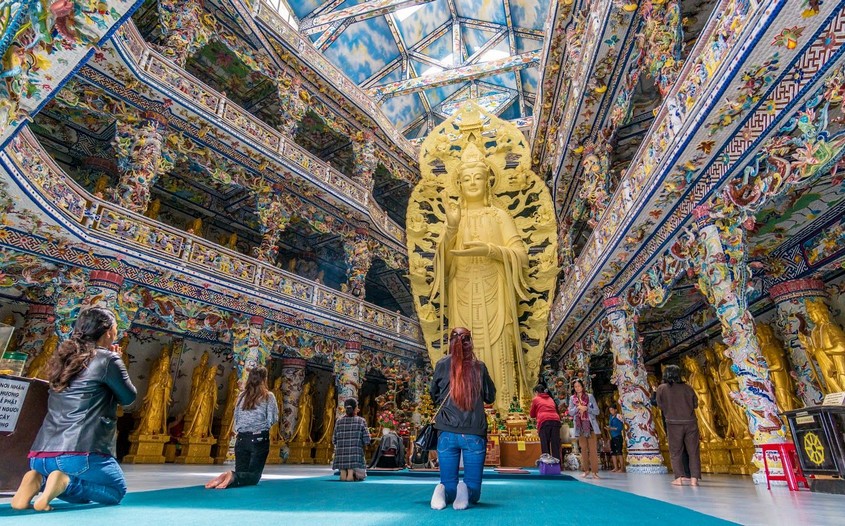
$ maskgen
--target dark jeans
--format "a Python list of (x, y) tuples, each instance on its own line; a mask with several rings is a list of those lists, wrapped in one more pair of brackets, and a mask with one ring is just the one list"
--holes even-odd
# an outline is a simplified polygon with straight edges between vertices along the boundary
[(538, 431), (541, 444), (542, 453), (546, 453), (550, 454), (554, 457), (560, 459), (561, 453), (561, 445), (560, 436), (561, 422), (559, 421), (549, 420), (542, 423)]
[[(700, 454), (699, 445), (700, 435), (696, 421), (691, 423), (673, 424), (667, 424), (667, 436), (669, 447), (672, 466), (675, 478), (686, 476), (701, 479)], [(689, 457), (688, 473), (684, 462), (683, 455), (685, 451)]]
[(126, 494), (127, 489), (123, 472), (115, 459), (111, 456), (93, 454), (63, 455), (47, 458), (30, 458), (30, 468), (36, 471), (44, 477), (44, 483), (51, 472), (60, 471), (69, 476), (70, 481), (64, 492), (56, 497), (67, 502), (80, 504), (92, 502), (110, 505), (118, 504)]
[(446, 500), (447, 504), (453, 502), (456, 496), (461, 455), (463, 455), (464, 481), (468, 489), (469, 503), (474, 504), (480, 500), (484, 460), (486, 456), (486, 437), (444, 431), (440, 431), (437, 446), (438, 456), (440, 464), (440, 482), (445, 486)]
[(235, 465), (234, 478), (229, 487), (256, 485), (261, 477), (270, 448), (269, 431), (257, 433), (239, 433), (236, 440), (235, 449)]

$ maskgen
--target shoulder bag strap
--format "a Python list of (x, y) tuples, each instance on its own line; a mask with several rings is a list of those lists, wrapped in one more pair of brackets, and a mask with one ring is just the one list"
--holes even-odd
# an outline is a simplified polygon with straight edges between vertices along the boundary
[(444, 405), (449, 398), (451, 394), (451, 389), (447, 394), (447, 395), (440, 404), (434, 414), (433, 414), (429, 423), (434, 423), (436, 419), (437, 416)]

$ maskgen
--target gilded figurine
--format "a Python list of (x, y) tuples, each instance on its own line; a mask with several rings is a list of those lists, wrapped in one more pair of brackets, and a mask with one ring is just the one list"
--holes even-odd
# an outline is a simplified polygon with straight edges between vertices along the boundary
[(337, 400), (336, 389), (333, 381), (329, 386), (326, 398), (322, 424), (323, 430), (320, 437), (316, 442), (320, 443), (329, 444), (332, 442), (335, 423), (338, 415), (337, 406)]
[(719, 362), (718, 371), (719, 381), (717, 385), (723, 400), (723, 408), (725, 412), (726, 421), (732, 437), (737, 439), (746, 438), (752, 438), (748, 429), (748, 423), (743, 410), (737, 403), (735, 403), (731, 394), (739, 392), (739, 383), (732, 369), (732, 361), (726, 352), (727, 348), (723, 343), (715, 342), (714, 347), (716, 354), (722, 356)]
[(800, 329), (798, 335), (810, 358), (816, 362), (818, 369), (815, 373), (816, 379), (826, 394), (845, 391), (845, 332), (837, 325), (831, 321), (829, 310), (821, 299), (813, 299), (806, 302), (807, 313), (814, 326), (808, 337)]
[(171, 395), (173, 379), (170, 373), (171, 359), (171, 349), (169, 345), (165, 345), (162, 349), (160, 356), (152, 366), (147, 391), (140, 412), (141, 416), (138, 428), (138, 435), (158, 435), (165, 434), (167, 430), (167, 416), (169, 406), (172, 400)]
[(781, 412), (788, 411), (804, 407), (797, 397), (792, 377), (790, 373), (790, 367), (782, 344), (775, 336), (774, 332), (770, 326), (759, 322), (756, 326), (756, 334), (761, 351), (766, 360), (770, 378), (773, 384), (777, 406)]
[(222, 439), (230, 436), (232, 432), (232, 427), (234, 416), (234, 410), (239, 397), (238, 378), (237, 370), (233, 368), (229, 375), (227, 380), (226, 401), (223, 411), (220, 432)]
[(213, 438), (211, 428), (213, 421), (214, 412), (217, 406), (217, 387), (216, 383), (217, 365), (211, 365), (204, 372), (201, 384), (197, 387), (196, 397), (191, 401), (190, 406), (193, 410), (193, 418), (191, 422), (186, 424), (184, 436), (190, 439)]
[[(209, 361), (209, 354), (206, 350), (201, 356), (199, 362), (195, 367), (192, 373), (191, 390), (190, 388), (189, 400), (194, 400), (198, 388), (201, 383), (203, 377), (206, 373), (206, 369)], [(190, 422), (193, 418), (193, 407), (189, 404), (187, 412), (185, 416), (185, 423)]]
[(694, 391), (698, 399), (698, 403), (695, 412), (701, 432), (701, 439), (706, 442), (714, 442), (720, 438), (716, 430), (713, 407), (713, 397), (706, 379), (697, 360), (690, 355), (686, 355), (681, 358), (681, 362), (688, 375), (687, 383)]
[(41, 352), (34, 358), (30, 364), (26, 375), (31, 378), (35, 378), (43, 380), (48, 380), (48, 365), (58, 346), (59, 339), (57, 334), (53, 331), (45, 341)]
[(291, 442), (310, 442), (311, 438), (313, 411), (313, 406), (314, 384), (313, 378), (305, 382), (299, 401), (296, 427), (292, 435)]

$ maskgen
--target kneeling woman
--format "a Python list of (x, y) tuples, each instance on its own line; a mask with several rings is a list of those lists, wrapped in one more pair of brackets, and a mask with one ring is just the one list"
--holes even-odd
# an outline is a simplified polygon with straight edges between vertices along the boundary
[(234, 414), (234, 430), (237, 434), (235, 449), (235, 470), (223, 473), (205, 485), (207, 489), (223, 489), (230, 487), (256, 485), (261, 478), (270, 446), (269, 430), (278, 420), (278, 407), (274, 394), (267, 389), (267, 369), (260, 366), (250, 370), (243, 394), (239, 397)]
[(129, 405), (136, 399), (136, 390), (120, 357), (120, 349), (113, 343), (118, 335), (115, 315), (105, 308), (93, 307), (80, 312), (71, 337), (59, 346), (50, 363), (49, 376), (50, 388), (47, 414), (29, 454), (31, 471), (26, 474), (11, 503), (14, 509), (28, 509), (36, 494), (43, 490), (33, 507), (39, 511), (51, 511), (51, 502), (56, 498), (72, 503), (119, 504), (127, 491), (123, 473), (115, 458), (117, 404)]

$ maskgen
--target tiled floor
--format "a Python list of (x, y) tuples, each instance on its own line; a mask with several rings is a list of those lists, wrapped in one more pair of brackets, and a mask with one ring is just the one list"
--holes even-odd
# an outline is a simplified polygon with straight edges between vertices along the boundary
[[(669, 476), (602, 473), (602, 480), (584, 480), (572, 473), (582, 483), (594, 484), (672, 503), (707, 514), (747, 525), (845, 525), (845, 496), (812, 493), (808, 491), (790, 492), (783, 486), (770, 490), (752, 484), (750, 477), (719, 475), (705, 477), (700, 487), (673, 487)], [(144, 491), (202, 484), (222, 470), (222, 466), (130, 465), (124, 466), (130, 491)], [(266, 467), (263, 477), (270, 479), (316, 477), (332, 474), (330, 467), (285, 465)], [(637, 513), (637, 510), (614, 510), (615, 513)], [(10, 498), (0, 498), (0, 503), (8, 503)]]

